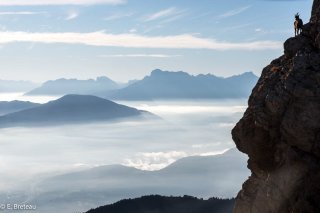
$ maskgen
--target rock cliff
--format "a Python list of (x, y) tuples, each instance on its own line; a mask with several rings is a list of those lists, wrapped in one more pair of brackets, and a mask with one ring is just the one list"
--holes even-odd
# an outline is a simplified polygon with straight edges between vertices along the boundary
[(234, 209), (234, 213), (251, 213), (320, 212), (320, 0), (314, 0), (310, 22), (305, 24), (301, 35), (287, 40), (284, 45), (284, 55), (273, 61), (263, 70), (262, 74), (249, 99), (249, 105), (243, 117), (232, 131), (232, 135), (238, 149), (249, 155), (248, 167), (253, 173), (243, 185), (243, 189), (239, 192)]

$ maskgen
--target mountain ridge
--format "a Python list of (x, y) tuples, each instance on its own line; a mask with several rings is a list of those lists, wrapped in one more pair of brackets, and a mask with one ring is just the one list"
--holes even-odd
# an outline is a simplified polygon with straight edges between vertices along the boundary
[(62, 78), (45, 82), (39, 87), (24, 94), (27, 95), (62, 95), (71, 94), (94, 95), (114, 100), (140, 100), (163, 99), (206, 99), (229, 98), (239, 98), (248, 97), (249, 94), (253, 86), (257, 81), (257, 77), (251, 72), (246, 72), (241, 74), (228, 77), (218, 77), (212, 74), (206, 74), (192, 75), (186, 72), (180, 71), (176, 72), (170, 71), (163, 71), (159, 69), (156, 69), (152, 71), (150, 75), (146, 76), (141, 80), (136, 80), (130, 81), (126, 84), (119, 84), (106, 77), (99, 77), (95, 80), (91, 79), (87, 80), (67, 79)]
[(118, 104), (114, 102), (105, 99), (90, 95), (67, 95), (58, 99), (39, 106), (8, 114), (0, 117), (0, 127), (26, 126), (33, 125), (37, 126), (58, 124), (79, 123), (94, 121), (102, 121), (133, 117), (137, 117), (146, 114), (151, 114), (144, 111), (141, 111), (134, 108)]
[(202, 74), (194, 76), (182, 71), (176, 72), (164, 71), (157, 69), (152, 71), (150, 75), (145, 77), (141, 80), (124, 88), (110, 92), (106, 97), (117, 100), (141, 100), (164, 99), (210, 99), (233, 98), (240, 98), (247, 97), (257, 80), (257, 77), (251, 72), (246, 72), (246, 73), (226, 78), (218, 77), (211, 74)]
[(151, 195), (145, 196), (139, 198), (122, 200), (110, 205), (102, 206), (88, 211), (85, 213), (106, 213), (104, 212), (113, 213), (132, 213), (130, 212), (139, 213), (153, 212), (158, 213), (191, 213), (195, 212), (200, 213), (206, 213), (210, 212), (215, 213), (231, 213), (234, 202), (234, 199), (227, 199), (211, 198), (207, 200), (201, 199), (194, 197), (185, 195), (182, 197), (168, 197), (157, 195)]
[(119, 89), (121, 86), (117, 83), (106, 76), (96, 77), (96, 80), (92, 79), (85, 80), (71, 79), (59, 78), (61, 79), (51, 80), (47, 81), (39, 87), (32, 90), (24, 94), (26, 95), (63, 95), (70, 94), (89, 95), (93, 95), (105, 92), (111, 90)]
[(19, 111), (31, 108), (38, 106), (40, 106), (40, 104), (27, 101), (20, 101), (14, 100), (16, 101), (0, 101), (0, 115), (3, 115)]

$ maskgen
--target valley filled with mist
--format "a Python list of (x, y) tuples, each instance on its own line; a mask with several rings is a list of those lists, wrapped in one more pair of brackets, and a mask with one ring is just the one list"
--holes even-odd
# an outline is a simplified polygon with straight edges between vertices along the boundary
[[(228, 198), (234, 197), (249, 174), (245, 166), (246, 156), (235, 150), (230, 134), (231, 129), (243, 113), (246, 107), (246, 99), (219, 99), (217, 100), (189, 100), (117, 101), (117, 103), (150, 113), (155, 116), (143, 119), (130, 118), (112, 121), (90, 121), (78, 123), (43, 126), (20, 126), (5, 128), (0, 128), (0, 152), (1, 160), (0, 197), (2, 203), (30, 203), (36, 205), (39, 211), (54, 212), (56, 208), (62, 208), (66, 210), (59, 212), (83, 211), (126, 198), (131, 198), (151, 194), (159, 194), (169, 196), (189, 195), (207, 198), (214, 196)], [(59, 96), (22, 96), (18, 93), (8, 93), (4, 96), (9, 101), (21, 98), (43, 104), (50, 100), (54, 102)], [(37, 104), (35, 109), (40, 108)]]

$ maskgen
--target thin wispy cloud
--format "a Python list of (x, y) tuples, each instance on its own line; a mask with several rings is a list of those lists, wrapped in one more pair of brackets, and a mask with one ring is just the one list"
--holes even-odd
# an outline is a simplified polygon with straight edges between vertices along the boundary
[(66, 20), (71, 20), (76, 19), (79, 15), (79, 13), (75, 11), (70, 11), (65, 19)]
[(134, 13), (132, 12), (128, 12), (130, 13), (118, 13), (110, 15), (104, 18), (105, 21), (110, 21), (117, 20), (130, 17), (134, 15)]
[(184, 15), (183, 13), (176, 15), (163, 20), (164, 21), (159, 22), (162, 24), (169, 23), (177, 20), (182, 18)]
[(0, 15), (35, 15), (44, 14), (47, 12), (40, 12), (24, 11), (2, 11), (1, 13), (0, 11)]
[(242, 13), (249, 9), (251, 6), (249, 5), (247, 6), (242, 7), (232, 10), (228, 11), (218, 16), (218, 19), (221, 19), (231, 17)]
[(139, 31), (137, 29), (133, 28), (128, 31), (131, 33), (137, 33)]
[(181, 16), (184, 12), (183, 10), (178, 10), (177, 8), (173, 7), (163, 10), (157, 12), (149, 15), (143, 20), (146, 22), (153, 21), (157, 20), (170, 18), (175, 17)]
[(247, 24), (242, 24), (226, 27), (221, 29), (221, 32), (225, 32), (230, 31), (242, 29), (246, 28), (252, 25), (251, 23), (245, 23)]
[(16, 42), (27, 42), (50, 43), (79, 44), (94, 46), (110, 46), (115, 47), (138, 48), (152, 48), (175, 49), (200, 49), (223, 50), (255, 50), (278, 49), (282, 49), (282, 43), (278, 41), (257, 41), (233, 43), (229, 42), (219, 41), (213, 39), (197, 37), (193, 35), (189, 34), (166, 36), (149, 36), (134, 34), (108, 34), (104, 32), (80, 33), (71, 32), (55, 33), (47, 33), (17, 32), (12, 32), (8, 31), (6, 32), (0, 32), (0, 44)]
[(109, 58), (166, 58), (181, 57), (181, 55), (175, 55), (159, 54), (116, 54), (114, 55), (101, 55), (98, 57)]
[(108, 4), (113, 5), (122, 4), (126, 3), (126, 0), (1, 0), (0, 2), (0, 6), (27, 6), (46, 5), (85, 5), (104, 4)]
[(145, 34), (151, 32), (155, 30), (158, 30), (164, 27), (163, 26), (162, 24), (158, 24), (156, 25), (148, 26), (147, 28), (143, 30), (143, 34)]

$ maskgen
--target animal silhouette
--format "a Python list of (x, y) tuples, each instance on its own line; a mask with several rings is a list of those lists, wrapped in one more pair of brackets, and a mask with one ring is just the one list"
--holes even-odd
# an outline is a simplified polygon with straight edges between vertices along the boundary
[(299, 35), (302, 31), (303, 23), (302, 18), (301, 20), (299, 16), (300, 16), (298, 12), (295, 16), (294, 28), (295, 30), (295, 36)]

